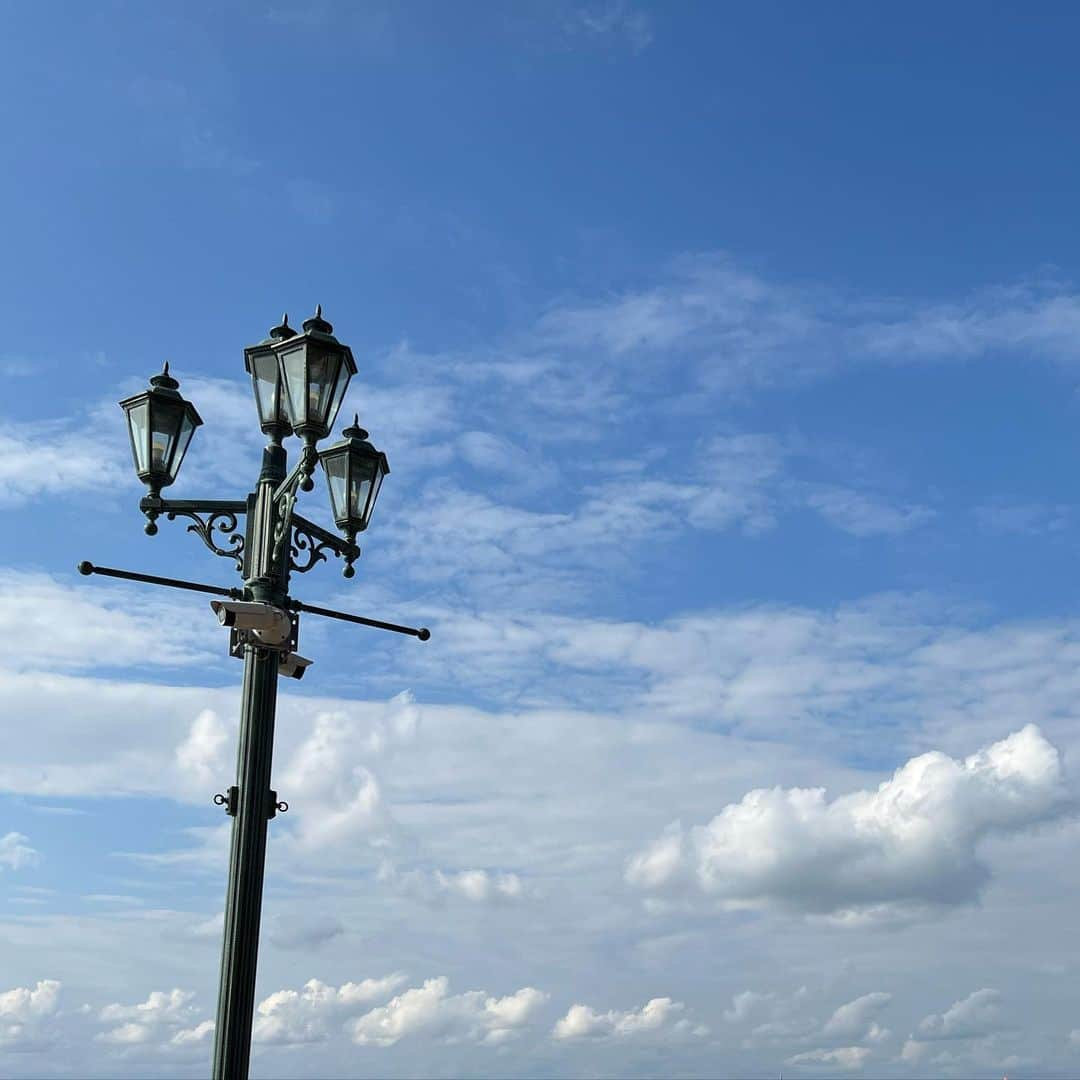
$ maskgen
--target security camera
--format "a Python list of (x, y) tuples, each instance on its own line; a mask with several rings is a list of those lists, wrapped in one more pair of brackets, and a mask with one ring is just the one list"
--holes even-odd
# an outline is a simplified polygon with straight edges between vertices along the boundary
[(291, 619), (287, 612), (268, 603), (261, 602), (227, 601), (214, 600), (209, 603), (222, 626), (233, 628), (241, 631), (248, 631), (262, 644), (273, 646), (281, 645), (288, 640), (291, 630)]
[(295, 653), (289, 653), (281, 656), (279, 664), (279, 674), (297, 679), (302, 679), (307, 668), (313, 661)]

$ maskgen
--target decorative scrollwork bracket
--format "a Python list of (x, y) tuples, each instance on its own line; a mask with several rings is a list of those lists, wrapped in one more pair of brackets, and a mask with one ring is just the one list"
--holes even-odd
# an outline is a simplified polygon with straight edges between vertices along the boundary
[(330, 552), (336, 557), (345, 559), (346, 565), (346, 576), (352, 576), (352, 565), (360, 555), (360, 548), (350, 540), (341, 538), (299, 515), (294, 514), (292, 518), (292, 534), (289, 550), (290, 556), (289, 569), (297, 573), (305, 573), (310, 570), (319, 562), (327, 560), (326, 552)]
[[(152, 535), (158, 530), (154, 520), (163, 513), (170, 521), (180, 517), (191, 518), (194, 524), (187, 526), (187, 531), (195, 533), (214, 554), (234, 560), (238, 570), (243, 571), (245, 537), (239, 530), (239, 516), (247, 512), (247, 503), (238, 501), (163, 500), (159, 497), (147, 496), (140, 501), (140, 508), (149, 520), (147, 531)], [(215, 542), (215, 532), (222, 543)]]

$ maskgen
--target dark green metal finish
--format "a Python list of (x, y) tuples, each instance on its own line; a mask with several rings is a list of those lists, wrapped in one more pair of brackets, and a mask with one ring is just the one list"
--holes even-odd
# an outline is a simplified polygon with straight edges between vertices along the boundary
[(240, 589), (220, 587), (159, 576), (98, 566), (84, 559), (77, 566), (78, 571), (85, 576), (93, 574), (120, 579), (136, 581), (168, 587), (237, 599), (241, 599), (243, 595)]
[(390, 631), (416, 637), (422, 641), (430, 639), (430, 632), (426, 627), (414, 628), (332, 610), (306, 604), (299, 601), (291, 601), (289, 607), (298, 612), (305, 612), (352, 623)]
[(279, 661), (276, 651), (247, 644), (245, 648), (240, 738), (238, 747), (236, 812), (233, 821), (212, 1077), (216, 1080), (247, 1080), (256, 986), (258, 948), (264, 875)]
[[(239, 790), (232, 830), (224, 920), (224, 931), (212, 1077), (216, 1080), (247, 1080), (254, 1009), (267, 828), (271, 798), (271, 772), (279, 667), (279, 651), (250, 643), (244, 645), (244, 668), (236, 783)], [(274, 538), (281, 523), (278, 518), (284, 505), (274, 494), (285, 475), (286, 453), (280, 446), (267, 447), (251, 513), (247, 516), (245, 547), (249, 553), (247, 589), (252, 598), (281, 606), (287, 601), (288, 567), (273, 559)]]
[[(296, 655), (299, 611), (428, 639), (428, 631), (306, 605), (288, 595), (290, 572), (304, 573), (331, 553), (345, 561), (344, 575), (350, 578), (361, 549), (354, 542), (358, 521), (348, 520), (343, 539), (294, 512), (299, 490), (310, 490), (318, 459), (317, 441), (328, 433), (356, 365), (350, 349), (336, 340), (319, 307), (298, 336), (284, 318), (265, 341), (245, 350), (245, 365), (252, 376), (261, 428), (269, 437), (255, 491), (244, 500), (165, 500), (159, 492), (174, 480), (193, 432), (201, 421), (193, 406), (182, 398), (167, 368), (152, 379), (150, 389), (121, 403), (127, 415), (136, 470), (150, 491), (139, 503), (149, 536), (158, 533), (158, 517), (191, 519), (188, 531), (197, 534), (214, 554), (233, 559), (245, 583), (241, 590), (80, 563), (79, 572), (270, 604), (291, 615), (289, 639), (263, 644), (257, 634), (233, 627), (229, 636), (244, 664), (236, 782), (213, 800), (233, 818), (225, 908), (221, 971), (212, 1074), (214, 1080), (247, 1080), (253, 1023), (268, 821), (289, 807), (270, 786), (278, 678), (298, 661), (306, 667), (311, 661)], [(363, 441), (367, 434), (351, 429), (345, 433), (351, 449), (378, 460), (380, 479), (387, 471), (385, 456)], [(294, 430), (304, 439), (296, 467), (289, 474), (282, 440)], [(175, 421), (174, 442), (162, 442), (168, 423)], [(308, 363), (322, 367), (323, 383), (314, 378)], [(377, 493), (377, 487), (365, 504), (363, 526)], [(304, 408), (292, 424), (291, 405)], [(290, 373), (295, 381), (288, 401)]]

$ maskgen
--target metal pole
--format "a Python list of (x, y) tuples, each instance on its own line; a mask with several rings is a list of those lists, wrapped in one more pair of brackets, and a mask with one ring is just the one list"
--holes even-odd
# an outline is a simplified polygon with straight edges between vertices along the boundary
[[(213, 1065), (213, 1080), (248, 1080), (255, 993), (267, 830), (271, 809), (271, 771), (279, 660), (277, 651), (248, 643), (244, 649), (244, 669), (236, 784), (239, 789), (232, 831)], [(272, 493), (285, 474), (285, 452), (279, 445), (266, 448), (262, 474), (248, 521), (246, 547), (248, 553), (247, 584), (255, 599), (281, 604), (286, 599), (287, 573), (272, 564), (276, 514)]]

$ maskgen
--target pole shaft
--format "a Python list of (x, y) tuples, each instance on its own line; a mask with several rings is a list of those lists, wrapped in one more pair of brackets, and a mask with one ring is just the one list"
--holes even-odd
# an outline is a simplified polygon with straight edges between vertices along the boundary
[(278, 657), (274, 651), (249, 645), (245, 646), (243, 694), (237, 767), (238, 805), (233, 824), (227, 893), (213, 1072), (214, 1080), (247, 1080), (255, 998), (258, 948), (265, 862), (278, 670)]
[[(232, 828), (212, 1080), (247, 1080), (255, 1003), (257, 963), (271, 785), (272, 758), (279, 666), (277, 651), (249, 643), (244, 646), (244, 671), (237, 767), (238, 805)], [(288, 572), (273, 562), (273, 542), (277, 512), (272, 493), (285, 474), (285, 454), (280, 446), (267, 447), (252, 511), (248, 516), (245, 546), (249, 554), (247, 587), (254, 599), (282, 605), (287, 601)]]

